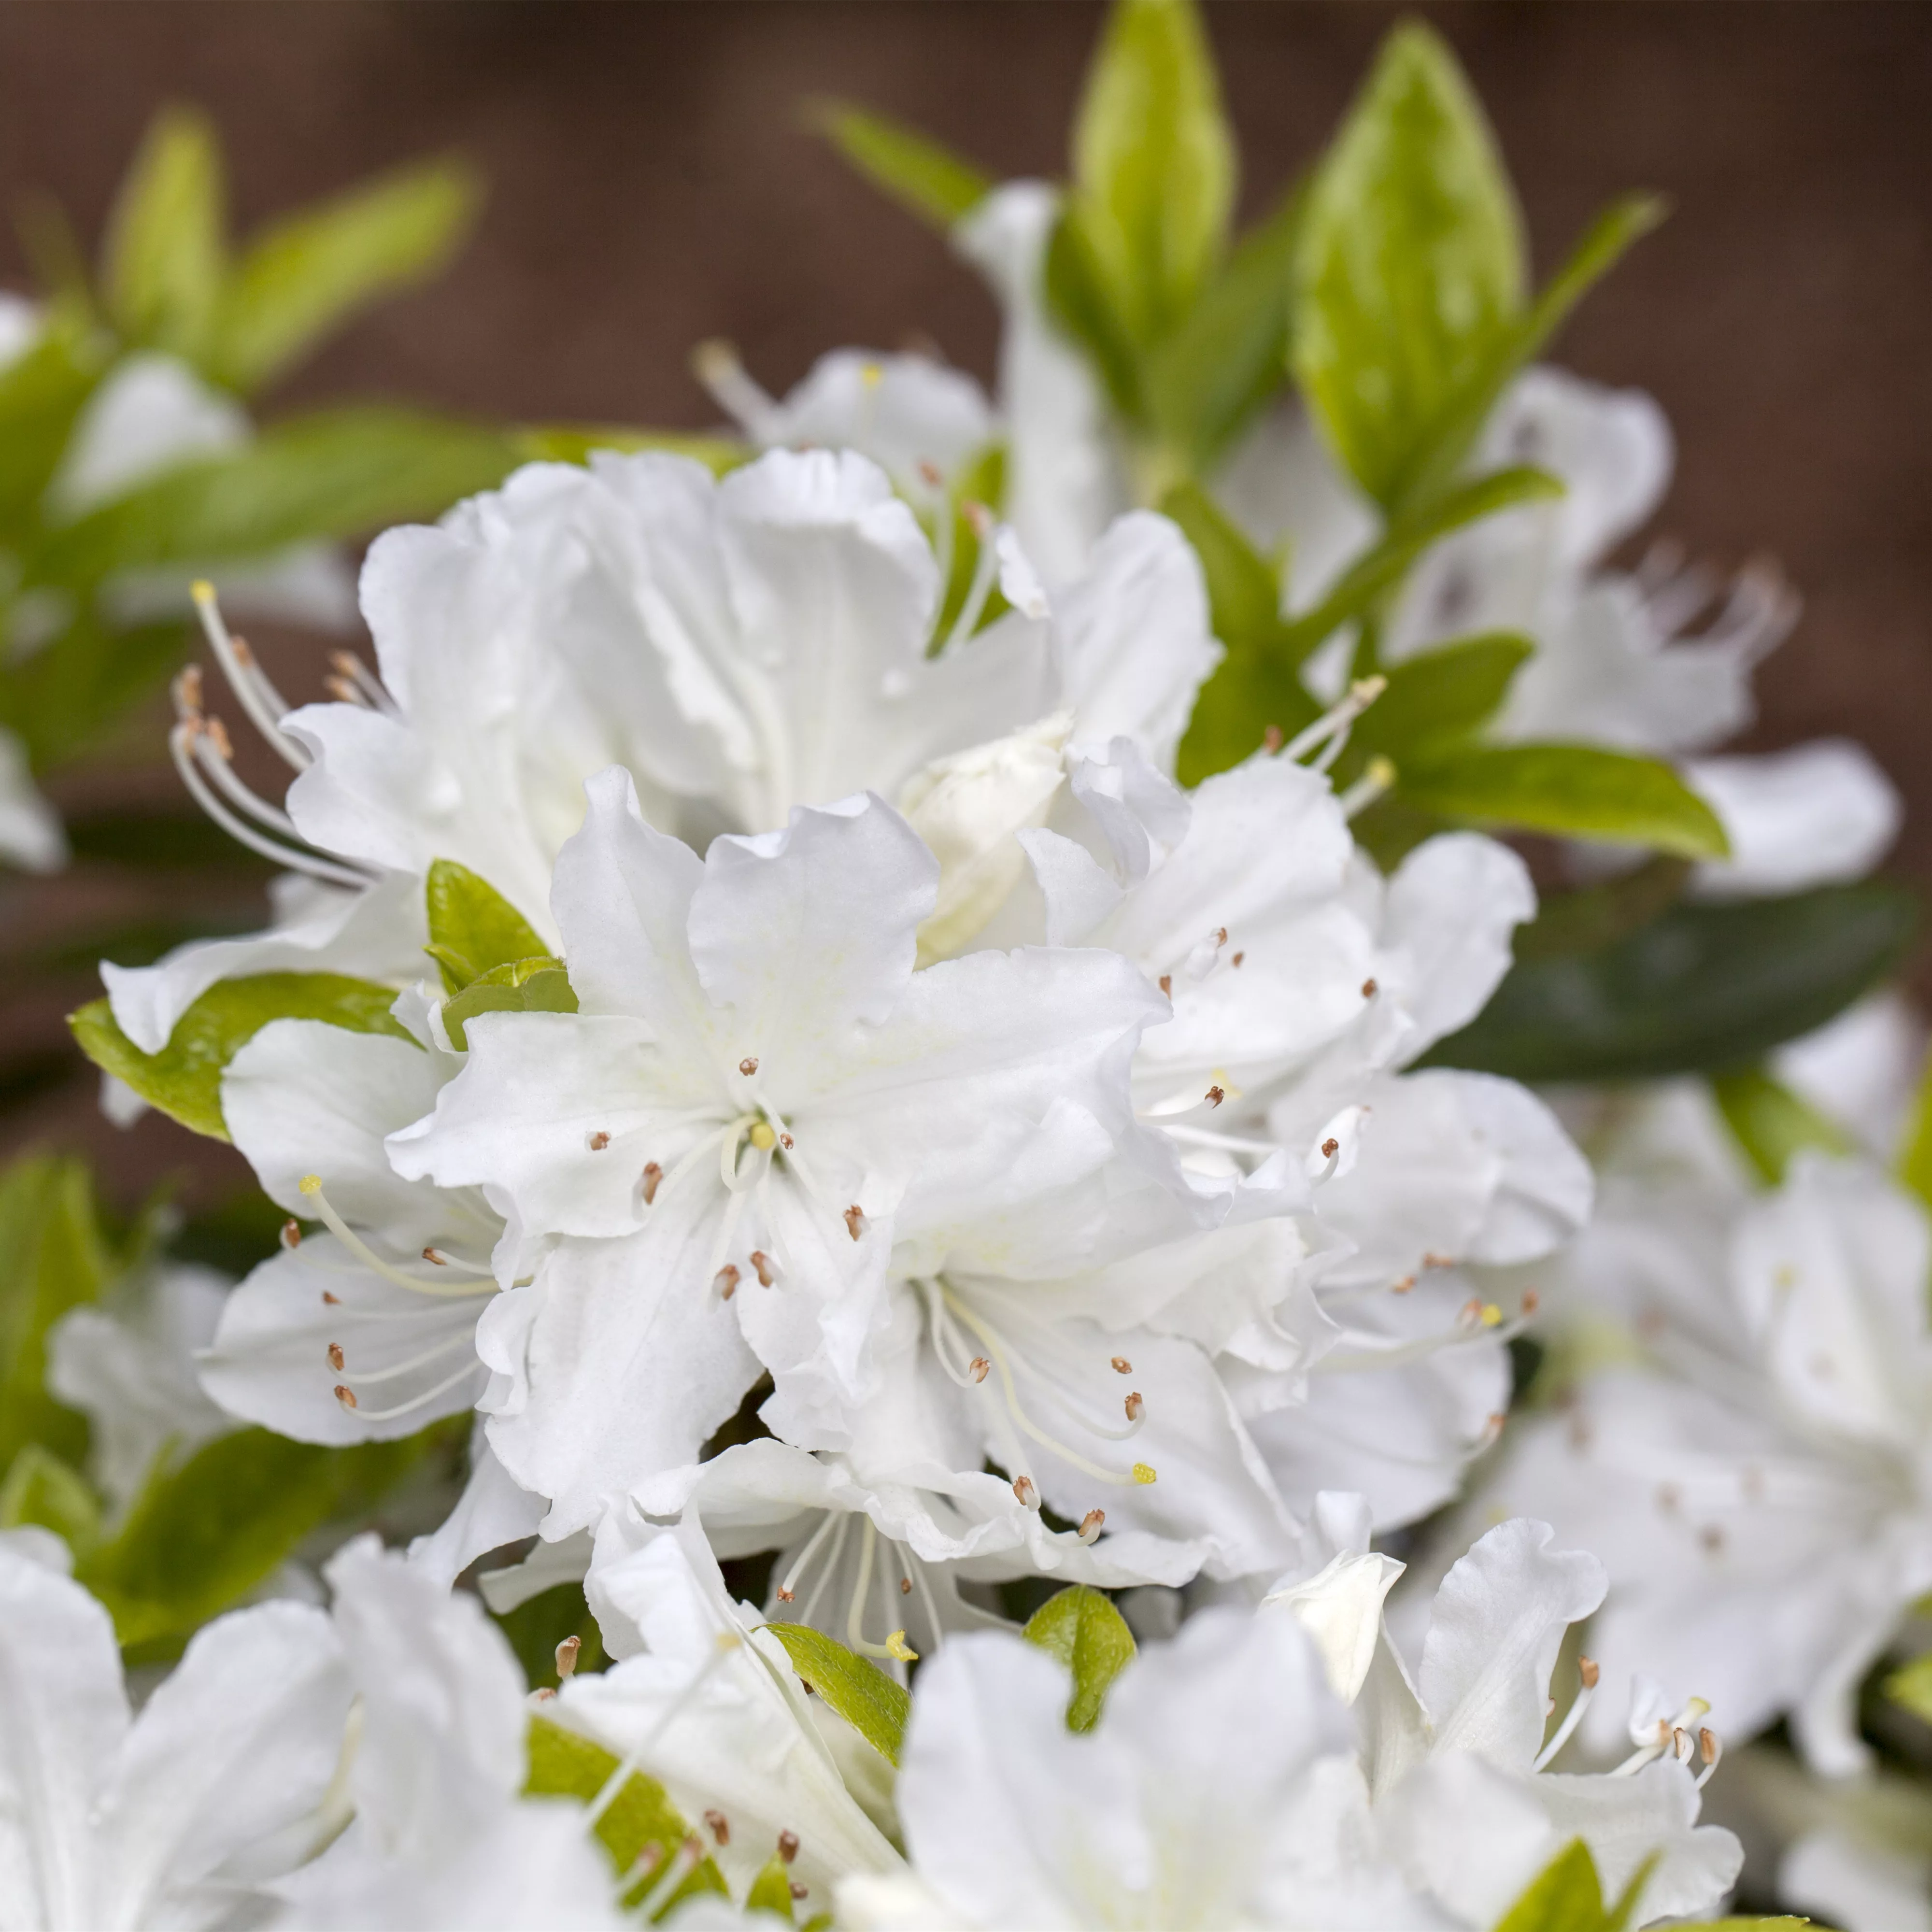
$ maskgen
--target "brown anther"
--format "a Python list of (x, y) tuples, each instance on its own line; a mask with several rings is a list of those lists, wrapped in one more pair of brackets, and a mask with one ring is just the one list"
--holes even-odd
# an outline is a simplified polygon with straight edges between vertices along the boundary
[(202, 731), (214, 747), (218, 754), (225, 760), (232, 762), (233, 756), (232, 746), (221, 718), (217, 715), (202, 720)]
[(1032, 1508), (1036, 1506), (1037, 1498), (1035, 1485), (1029, 1477), (1022, 1474), (1013, 1481), (1012, 1486), (1016, 1498), (1024, 1507)]
[(610, 1145), (610, 1135), (605, 1130), (598, 1130), (589, 1136), (588, 1145), (591, 1151), (602, 1151)]
[(976, 501), (968, 500), (961, 505), (961, 512), (976, 538), (983, 542), (992, 532), (994, 524), (992, 514), (986, 506)]
[(738, 1070), (741, 1075), (749, 1077), (755, 1075), (758, 1070), (759, 1062), (756, 1057), (748, 1057), (741, 1060), (739, 1064)]
[(1090, 1544), (1096, 1539), (1105, 1522), (1105, 1511), (1098, 1508), (1088, 1510), (1083, 1517), (1078, 1532), (1082, 1540)]
[(1132, 1365), (1130, 1360), (1123, 1356), (1115, 1355), (1111, 1358), (1111, 1365), (1115, 1372), (1124, 1376), (1132, 1373)]
[(722, 1846), (728, 1844), (730, 1839), (730, 1827), (725, 1815), (715, 1809), (707, 1809), (703, 1815), (705, 1822), (711, 1832), (716, 1843)]
[(1522, 1313), (1526, 1317), (1534, 1315), (1540, 1306), (1540, 1294), (1537, 1290), (1532, 1288), (1526, 1291), (1522, 1297), (1521, 1306)]
[(233, 653), (238, 662), (244, 667), (252, 667), (254, 662), (252, 650), (244, 637), (238, 634), (232, 636), (231, 640)]
[(795, 1592), (781, 1585), (776, 1593), (780, 1600), (787, 1603), (790, 1603), (795, 1600)]
[(720, 1294), (721, 1299), (728, 1301), (735, 1293), (740, 1276), (740, 1272), (735, 1264), (728, 1263), (718, 1270), (713, 1280), (712, 1286)]
[(1324, 1159), (1333, 1159), (1339, 1152), (1339, 1141), (1332, 1136), (1324, 1140), (1321, 1145), (1320, 1150)]
[(1415, 1285), (1417, 1277), (1412, 1274), (1399, 1279), (1390, 1285), (1392, 1292), (1397, 1294), (1406, 1294), (1412, 1291)]
[(447, 1265), (446, 1258), (432, 1246), (425, 1246), (422, 1252), (423, 1259), (438, 1266)]
[(1270, 755), (1280, 753), (1284, 742), (1283, 733), (1279, 726), (1270, 724), (1265, 728), (1263, 742), (1265, 751)]
[(361, 668), (358, 659), (352, 653), (344, 650), (337, 650), (330, 653), (328, 661), (334, 670), (343, 676), (353, 677)]
[(338, 675), (333, 675), (324, 679), (325, 688), (339, 702), (352, 704), (361, 704), (362, 695), (356, 685), (350, 680)]
[(302, 1229), (298, 1222), (292, 1218), (285, 1222), (280, 1231), (280, 1244), (284, 1248), (292, 1250), (299, 1246), (302, 1238)]
[(642, 1171), (641, 1182), (643, 1201), (647, 1207), (652, 1203), (663, 1178), (663, 1171), (659, 1163), (652, 1161), (646, 1164)]
[(1700, 1727), (1697, 1735), (1700, 1755), (1702, 1762), (1708, 1766), (1716, 1762), (1720, 1753), (1720, 1744), (1716, 1735), (1709, 1727)]
[(800, 1840), (796, 1834), (786, 1828), (778, 1834), (777, 1846), (778, 1857), (788, 1864), (796, 1860), (800, 1847)]
[(203, 701), (202, 676), (200, 666), (192, 664), (185, 668), (180, 674), (177, 685), (178, 694), (182, 702), (190, 709), (198, 711), (201, 709)]
[(1454, 1266), (1454, 1258), (1434, 1251), (1426, 1251), (1422, 1257), (1423, 1264), (1426, 1268), (1442, 1268)]
[(340, 1344), (333, 1342), (328, 1345), (326, 1353), (328, 1362), (332, 1369), (340, 1373), (345, 1368), (344, 1353)]
[(554, 1655), (556, 1672), (560, 1680), (567, 1680), (574, 1673), (582, 1645), (582, 1638), (573, 1634), (562, 1640), (556, 1646)]
[(928, 488), (936, 489), (940, 487), (943, 482), (942, 474), (936, 465), (928, 460), (921, 459), (916, 466), (917, 472), (922, 480)]
[(792, 1150), (794, 1144), (792, 1138), (788, 1133), (781, 1132), (778, 1137), (780, 1144), (788, 1150)]
[(1210, 1106), (1217, 1107), (1222, 1104), (1226, 1097), (1225, 1090), (1219, 1084), (1210, 1086), (1204, 1098)]
[(1364, 980), (1360, 988), (1361, 995), (1365, 998), (1372, 998), (1378, 992), (1378, 981), (1372, 976)]
[(760, 1286), (768, 1288), (772, 1285), (773, 1276), (772, 1270), (772, 1265), (770, 1257), (761, 1250), (752, 1250), (748, 1258)]
[(1228, 930), (1224, 926), (1216, 928), (1216, 944), (1217, 948), (1226, 945), (1228, 937)]
[(1157, 982), (1164, 996), (1172, 998), (1172, 975), (1164, 974), (1160, 976)]
[(1480, 1321), (1482, 1305), (1479, 1298), (1473, 1297), (1458, 1310), (1458, 1323), (1472, 1324)]
[(792, 1897), (795, 1901), (802, 1901), (808, 1894), (808, 1888), (802, 1882), (794, 1880), (790, 1882), (789, 1888)]
[(862, 1208), (855, 1203), (845, 1210), (843, 1217), (851, 1238), (855, 1243), (861, 1238), (865, 1224), (865, 1216)]
[(1245, 957), (1245, 950), (1238, 950), (1232, 956), (1230, 965), (1237, 969), (1240, 968)]
[(339, 1404), (346, 1408), (353, 1410), (358, 1406), (354, 1390), (346, 1384), (338, 1384), (334, 1387), (334, 1394)]
[(1144, 1398), (1139, 1391), (1132, 1391), (1126, 1397), (1124, 1406), (1127, 1420), (1131, 1423), (1137, 1423), (1141, 1420), (1144, 1411)]
[(1699, 1540), (1706, 1553), (1715, 1556), (1723, 1551), (1726, 1541), (1725, 1534), (1721, 1527), (1714, 1525), (1708, 1525), (1700, 1532)]
[(532, 1701), (539, 1703), (554, 1700), (557, 1694), (554, 1688), (540, 1688), (531, 1694)]
[(1659, 1510), (1666, 1514), (1675, 1513), (1681, 1503), (1681, 1493), (1676, 1485), (1666, 1483), (1660, 1485), (1656, 1492), (1655, 1502)]
[(340, 1306), (340, 1298), (330, 1291), (322, 1290), (321, 1299), (326, 1306)]
[(1578, 1663), (1579, 1674), (1584, 1688), (1594, 1689), (1600, 1678), (1600, 1667), (1594, 1660), (1586, 1655), (1580, 1655)]
[(913, 1587), (911, 1579), (908, 1576), (904, 1576), (901, 1579), (899, 1587), (901, 1594), (908, 1596), (911, 1594)]
[(991, 1367), (990, 1361), (986, 1357), (975, 1357), (968, 1364), (968, 1372), (976, 1383), (983, 1383)]

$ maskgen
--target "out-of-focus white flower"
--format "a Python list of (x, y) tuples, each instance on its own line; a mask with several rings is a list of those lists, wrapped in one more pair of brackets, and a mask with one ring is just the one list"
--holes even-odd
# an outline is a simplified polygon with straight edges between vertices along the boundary
[(37, 873), (57, 871), (66, 864), (69, 850), (58, 814), (34, 785), (26, 748), (16, 734), (0, 727), (0, 860)]

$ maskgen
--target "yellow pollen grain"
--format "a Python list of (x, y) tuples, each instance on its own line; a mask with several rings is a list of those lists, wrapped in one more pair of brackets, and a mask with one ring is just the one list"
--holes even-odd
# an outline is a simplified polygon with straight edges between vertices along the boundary
[(316, 1196), (322, 1191), (322, 1183), (320, 1175), (312, 1174), (302, 1177), (298, 1184), (299, 1190), (305, 1196)]
[(775, 1145), (777, 1138), (776, 1130), (766, 1122), (762, 1120), (755, 1123), (749, 1130), (748, 1138), (753, 1147), (760, 1150), (767, 1150)]
[(909, 1663), (918, 1660), (918, 1654), (910, 1648), (905, 1640), (906, 1634), (904, 1628), (891, 1632), (886, 1640), (884, 1647), (892, 1657), (902, 1662)]
[(1156, 1472), (1152, 1466), (1144, 1462), (1137, 1462), (1133, 1465), (1132, 1472), (1135, 1480), (1138, 1485), (1147, 1486), (1154, 1484), (1157, 1480)]
[(1497, 1304), (1492, 1303), (1483, 1306), (1480, 1312), (1480, 1321), (1484, 1327), (1492, 1328), (1500, 1324), (1503, 1318), (1502, 1311)]

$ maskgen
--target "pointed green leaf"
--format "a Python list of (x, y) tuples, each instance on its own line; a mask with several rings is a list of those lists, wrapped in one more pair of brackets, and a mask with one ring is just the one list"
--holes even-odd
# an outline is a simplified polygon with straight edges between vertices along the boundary
[(466, 1023), (481, 1013), (500, 1011), (574, 1013), (578, 1009), (577, 998), (561, 960), (542, 955), (493, 968), (476, 977), (445, 1003), (440, 1012), (452, 1043), (460, 1051), (466, 1051)]
[(1922, 1720), (1932, 1724), (1932, 1653), (1928, 1652), (1887, 1675), (1881, 1686), (1884, 1696)]
[(1870, 880), (1776, 899), (1676, 906), (1639, 932), (1597, 952), (1518, 962), (1478, 1020), (1432, 1048), (1421, 1063), (1490, 1071), (1528, 1082), (1634, 1078), (1726, 1070), (1752, 1063), (1784, 1041), (1815, 1030), (1898, 969), (1910, 952), (1917, 923), (1917, 902), (1910, 893), (1886, 881)]
[(394, 989), (340, 974), (273, 973), (221, 981), (199, 997), (178, 1021), (167, 1044), (158, 1054), (145, 1054), (122, 1033), (106, 999), (94, 1000), (70, 1016), (69, 1023), (82, 1050), (102, 1070), (121, 1078), (151, 1105), (197, 1132), (225, 1141), (228, 1137), (219, 1105), (221, 1076), (234, 1054), (264, 1025), (283, 1018), (316, 1019), (353, 1031), (411, 1037), (388, 1012), (396, 998)]
[(1513, 950), (1516, 960), (1539, 959), (1600, 951), (1647, 926), (1678, 901), (1693, 868), (1688, 860), (1656, 854), (1634, 869), (1588, 887), (1542, 896), (1535, 920), (1516, 931)]
[(1370, 77), (1318, 173), (1304, 227), (1294, 356), (1296, 375), (1336, 455), (1370, 495), (1391, 506), (1426, 435), (1450, 399), (1466, 387), (1523, 308), (1526, 252), (1520, 213), (1486, 119), (1448, 47), (1432, 29), (1412, 20), (1398, 26), (1385, 40)]
[(1082, 211), (1077, 203), (1064, 208), (1049, 239), (1042, 278), (1046, 306), (1055, 324), (1083, 349), (1114, 408), (1130, 422), (1139, 422), (1147, 412), (1138, 352), (1114, 308)]
[(814, 103), (808, 110), (810, 122), (854, 169), (890, 199), (941, 232), (947, 232), (992, 190), (992, 178), (929, 137), (888, 117), (835, 100)]
[(1405, 659), (1388, 672), (1385, 689), (1352, 728), (1352, 748), (1390, 756), (1400, 765), (1406, 757), (1440, 752), (1475, 733), (1502, 705), (1516, 670), (1534, 653), (1534, 644), (1519, 634), (1498, 632), (1456, 640)]
[(107, 310), (116, 326), (128, 339), (199, 360), (206, 346), (224, 274), (225, 194), (220, 149), (212, 124), (200, 110), (177, 106), (165, 108), (154, 118), (121, 188), (110, 221), (103, 274)]
[(1059, 1592), (1036, 1611), (1023, 1628), (1026, 1639), (1059, 1659), (1072, 1675), (1072, 1691), (1066, 1714), (1070, 1730), (1090, 1731), (1100, 1715), (1107, 1693), (1114, 1678), (1137, 1653), (1134, 1637), (1110, 1599), (1102, 1592), (1084, 1586), (1073, 1586)]
[(1223, 254), (1234, 196), (1236, 160), (1208, 44), (1193, 0), (1115, 0), (1078, 113), (1072, 139), (1073, 196), (1102, 292), (1127, 338), (1144, 347), (1158, 341), (1186, 314)]
[(909, 1694), (873, 1664), (808, 1625), (773, 1622), (764, 1626), (782, 1644), (799, 1677), (896, 1768), (910, 1703)]
[(790, 1886), (790, 1868), (776, 1853), (758, 1874), (744, 1900), (744, 1910), (769, 1912), (788, 1923), (796, 1923)]
[(400, 169), (315, 206), (278, 220), (254, 241), (226, 280), (213, 320), (209, 372), (244, 392), (274, 379), (356, 314), (390, 295), (434, 278), (452, 260), (472, 226), (482, 200), (481, 184), (470, 167), (444, 159)]
[(716, 476), (722, 476), (751, 460), (756, 452), (748, 444), (728, 437), (609, 425), (554, 424), (526, 426), (509, 431), (508, 438), (518, 462), (542, 461), (586, 464), (594, 452), (605, 450), (627, 453), (650, 451), (684, 456), (704, 465)]
[(1580, 1838), (1571, 1841), (1544, 1870), (1497, 1924), (1494, 1932), (1609, 1932), (1597, 1870), (1586, 1844)]
[(35, 1525), (60, 1535), (75, 1552), (85, 1552), (98, 1539), (103, 1508), (99, 1498), (78, 1471), (41, 1444), (29, 1442), (15, 1455), (0, 1486), (0, 1529)]
[(1843, 1130), (1759, 1066), (1737, 1069), (1715, 1076), (1712, 1082), (1714, 1096), (1732, 1135), (1762, 1180), (1774, 1187), (1782, 1181), (1791, 1158), (1802, 1149), (1814, 1148), (1838, 1156), (1851, 1153), (1852, 1143)]
[(1412, 802), (1445, 818), (1580, 838), (1636, 845), (1691, 858), (1720, 856), (1728, 850), (1722, 825), (1708, 806), (1662, 760), (1582, 745), (1514, 744), (1475, 746), (1413, 760), (1400, 768), (1402, 788)]
[(56, 322), (46, 327), (24, 352), (0, 369), (0, 536), (17, 542), (38, 518), (42, 497), (68, 446), (78, 418), (108, 364), (108, 351), (96, 333)]
[(480, 876), (454, 861), (440, 859), (432, 862), (425, 884), (430, 952), (442, 967), (446, 990), (455, 994), (489, 969), (541, 956), (547, 952), (543, 940), (512, 904)]

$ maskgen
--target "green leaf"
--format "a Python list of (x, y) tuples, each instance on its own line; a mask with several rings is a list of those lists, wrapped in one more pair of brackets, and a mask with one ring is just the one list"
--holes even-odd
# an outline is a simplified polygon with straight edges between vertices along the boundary
[(224, 275), (224, 190), (220, 153), (212, 124), (199, 110), (178, 106), (164, 108), (152, 124), (118, 194), (109, 226), (103, 275), (108, 314), (125, 338), (200, 361), (206, 346)]
[(292, 1441), (260, 1428), (244, 1428), (205, 1444), (183, 1461), (160, 1458), (118, 1530), (77, 1562), (75, 1575), (110, 1611), (123, 1646), (158, 1648), (184, 1639), (266, 1579), (310, 1534), (334, 1518), (368, 1510), (443, 1438), (437, 1430), (401, 1440), (334, 1448)]
[(426, 898), (430, 943), (427, 950), (440, 964), (446, 991), (455, 994), (490, 969), (542, 956), (546, 952), (542, 940), (511, 903), (481, 877), (455, 861), (434, 860), (426, 878)]
[(1598, 1873), (1586, 1844), (1580, 1838), (1572, 1840), (1544, 1870), (1498, 1922), (1494, 1932), (1606, 1932), (1607, 1924)]
[(1868, 880), (1779, 898), (1676, 906), (1633, 935), (1594, 953), (1518, 962), (1474, 1023), (1434, 1047), (1421, 1064), (1467, 1067), (1530, 1082), (1636, 1078), (1726, 1070), (1754, 1063), (1783, 1042), (1816, 1029), (1899, 968), (1910, 950), (1918, 922), (1917, 902), (1910, 892), (1882, 880)]
[(70, 1309), (98, 1301), (119, 1264), (102, 1229), (89, 1171), (80, 1160), (40, 1155), (18, 1159), (0, 1174), (0, 1469), (6, 1469), (28, 1444), (36, 1443), (76, 1466), (85, 1459), (89, 1436), (85, 1418), (56, 1402), (45, 1388), (45, 1342), (50, 1330)]
[(508, 1612), (492, 1614), (517, 1655), (531, 1690), (557, 1687), (556, 1654), (558, 1646), (574, 1635), (580, 1640), (574, 1669), (578, 1675), (601, 1671), (607, 1660), (598, 1627), (591, 1614), (581, 1582), (564, 1582), (540, 1592)]
[(1388, 671), (1385, 689), (1353, 726), (1351, 748), (1370, 754), (1381, 753), (1397, 760), (1440, 752), (1476, 733), (1501, 706), (1516, 670), (1534, 653), (1534, 644), (1519, 634), (1498, 632), (1459, 640), (1405, 659)]
[(241, 873), (251, 880), (272, 870), (270, 862), (240, 844), (200, 812), (189, 809), (172, 811), (108, 807), (64, 815), (69, 848), (75, 860), (124, 867), (142, 872), (218, 869)]
[(743, 1910), (747, 1912), (759, 1910), (775, 1915), (787, 1923), (796, 1923), (790, 1886), (790, 1868), (781, 1856), (776, 1854), (758, 1874), (743, 1901)]
[(1718, 1074), (1711, 1082), (1715, 1100), (1735, 1138), (1760, 1178), (1771, 1186), (1781, 1184), (1791, 1157), (1802, 1148), (1816, 1148), (1838, 1156), (1851, 1153), (1852, 1143), (1843, 1130), (1759, 1066), (1751, 1066)]
[(909, 1694), (870, 1661), (808, 1625), (772, 1622), (764, 1626), (783, 1645), (799, 1677), (896, 1768), (910, 1704)]
[(348, 538), (396, 522), (436, 516), (459, 498), (494, 487), (518, 461), (518, 451), (504, 433), (444, 417), (378, 406), (325, 410), (278, 422), (239, 451), (182, 465), (50, 534), (28, 562), (33, 582), (88, 586), (113, 571), (244, 559), (311, 538)]
[(196, 1132), (222, 1140), (229, 1138), (219, 1106), (221, 1076), (232, 1058), (262, 1027), (278, 1018), (317, 1019), (352, 1031), (412, 1037), (390, 1015), (394, 989), (334, 974), (271, 973), (224, 980), (201, 994), (179, 1019), (167, 1044), (158, 1054), (145, 1054), (121, 1031), (106, 999), (93, 1001), (70, 1016), (69, 1022), (82, 1048), (98, 1066), (121, 1078), (152, 1106)]
[(1367, 83), (1318, 172), (1304, 230), (1293, 360), (1297, 376), (1334, 451), (1364, 490), (1387, 507), (1398, 502), (1406, 474), (1445, 405), (1469, 383), (1523, 308), (1526, 252), (1520, 213), (1487, 122), (1451, 52), (1432, 28), (1412, 21), (1398, 26), (1385, 41)]
[(1099, 1590), (1074, 1585), (1058, 1592), (1033, 1614), (1023, 1628), (1025, 1638), (1059, 1660), (1072, 1675), (1072, 1691), (1066, 1714), (1069, 1729), (1081, 1732), (1090, 1730), (1100, 1717), (1106, 1694), (1114, 1679), (1137, 1653), (1134, 1637), (1110, 1599)]
[(16, 1454), (0, 1486), (0, 1529), (35, 1525), (59, 1534), (75, 1552), (85, 1552), (98, 1539), (102, 1514), (100, 1500), (78, 1470), (38, 1442), (28, 1442)]
[(1144, 388), (1153, 426), (1197, 475), (1208, 469), (1284, 382), (1294, 290), (1294, 265), (1304, 206), (1302, 190), (1290, 192), (1271, 216), (1244, 238), (1180, 323), (1148, 356)]
[(192, 650), (194, 633), (187, 622), (170, 620), (120, 630), (93, 607), (82, 604), (53, 640), (0, 673), (0, 712), (26, 742), (34, 769), (44, 771), (87, 752), (112, 724), (163, 685)]
[(1886, 1676), (1880, 1687), (1884, 1696), (1922, 1720), (1932, 1724), (1932, 1652), (1926, 1652)]
[[(952, 526), (950, 562), (929, 649), (934, 656), (944, 650), (955, 623), (965, 609), (981, 557), (981, 542), (966, 506), (979, 504), (997, 513), (1004, 501), (1006, 449), (1003, 443), (992, 442), (974, 452), (959, 468), (950, 485), (946, 506), (934, 514), (950, 518)], [(982, 611), (978, 628), (983, 628), (1009, 607), (995, 586)], [(941, 554), (944, 554), (943, 526), (933, 534)]]
[(1115, 0), (1078, 112), (1072, 138), (1073, 206), (1102, 292), (1128, 338), (1145, 347), (1158, 341), (1186, 314), (1223, 254), (1235, 190), (1236, 161), (1208, 42), (1192, 0)]
[(442, 270), (466, 240), (482, 202), (481, 183), (472, 170), (455, 160), (440, 160), (400, 169), (320, 204), (277, 220), (253, 242), (226, 278), (214, 316), (209, 368), (215, 378), (246, 392), (274, 379), (357, 312), (389, 295), (430, 279)]
[(56, 322), (49, 325), (25, 352), (0, 370), (0, 536), (17, 543), (34, 523), (44, 494), (66, 450), (80, 412), (109, 364), (110, 350), (97, 333)]
[(1084, 350), (1115, 409), (1130, 422), (1140, 422), (1147, 412), (1138, 351), (1112, 304), (1096, 252), (1077, 203), (1064, 208), (1049, 239), (1042, 278), (1046, 306), (1053, 321)]
[(585, 465), (592, 453), (602, 449), (628, 453), (651, 451), (684, 456), (703, 464), (717, 477), (750, 460), (757, 452), (748, 445), (730, 437), (614, 426), (569, 424), (526, 425), (508, 432), (508, 440), (517, 462), (552, 461)]
[(1693, 868), (1688, 860), (1656, 854), (1634, 869), (1588, 887), (1541, 896), (1535, 920), (1516, 930), (1512, 949), (1518, 962), (1598, 951), (1646, 926), (1677, 902)]
[(494, 1011), (574, 1012), (578, 1010), (577, 999), (562, 962), (551, 956), (539, 956), (495, 967), (482, 974), (444, 1004), (440, 1012), (452, 1043), (460, 1051), (466, 1051), (466, 1023), (481, 1013)]
[(1446, 818), (1585, 839), (1643, 846), (1691, 859), (1722, 856), (1728, 850), (1722, 825), (1708, 806), (1663, 760), (1582, 745), (1514, 744), (1474, 746), (1414, 760), (1400, 769), (1401, 788), (1414, 803)]
[(941, 232), (947, 232), (991, 190), (994, 184), (988, 176), (921, 133), (883, 116), (833, 100), (811, 104), (808, 118), (854, 170), (892, 200)]
[[(594, 1831), (620, 1875), (632, 1871), (648, 1846), (660, 1847), (664, 1854), (674, 1854), (691, 1834), (691, 1828), (657, 1780), (634, 1770), (599, 1817)], [(616, 1754), (544, 1717), (532, 1716), (527, 1733), (526, 1796), (570, 1797), (586, 1805), (597, 1798), (621, 1762)], [(672, 1895), (676, 1901), (702, 1890), (724, 1893), (728, 1889), (713, 1860), (706, 1856)], [(633, 1906), (650, 1890), (650, 1874), (625, 1897), (624, 1904)]]

